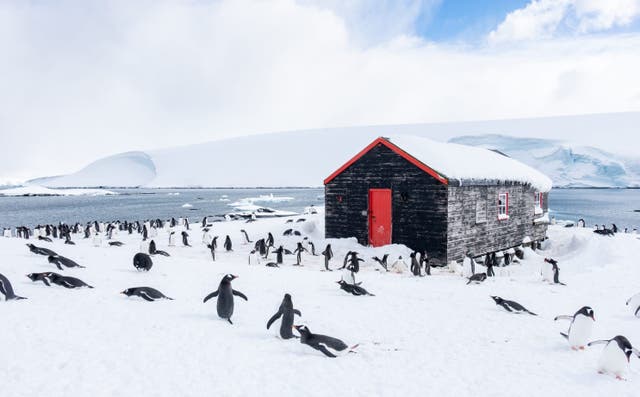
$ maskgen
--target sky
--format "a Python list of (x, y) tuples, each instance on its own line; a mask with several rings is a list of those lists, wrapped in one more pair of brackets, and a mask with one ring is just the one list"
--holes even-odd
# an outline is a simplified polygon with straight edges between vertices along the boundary
[[(94, 159), (122, 151), (152, 149), (266, 132), (347, 126), (455, 122), (640, 111), (640, 0), (492, 0), (291, 0), (91, 1), (0, 0), (0, 159), (0, 182), (72, 172)], [(585, 133), (601, 147), (632, 152), (639, 142), (613, 145), (616, 127), (610, 131), (572, 130), (560, 138), (578, 140)]]

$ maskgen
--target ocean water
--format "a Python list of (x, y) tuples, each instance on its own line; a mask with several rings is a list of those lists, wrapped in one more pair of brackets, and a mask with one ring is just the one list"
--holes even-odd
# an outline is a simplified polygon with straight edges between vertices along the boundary
[[(84, 223), (91, 220), (139, 220), (155, 218), (188, 217), (194, 222), (198, 222), (204, 216), (222, 215), (233, 210), (228, 204), (246, 198), (268, 195), (293, 197), (293, 200), (278, 202), (255, 202), (259, 205), (288, 211), (301, 212), (309, 205), (324, 205), (322, 187), (313, 189), (137, 189), (115, 190), (121, 194), (114, 196), (24, 197), (0, 197), (0, 227), (14, 227), (20, 225), (32, 226), (43, 223), (53, 223), (64, 222), (71, 224), (77, 222)], [(640, 210), (640, 190), (626, 189), (558, 189), (552, 191), (549, 198), (550, 214), (558, 220), (577, 220), (583, 217), (588, 225), (616, 223), (617, 227), (640, 228), (640, 213), (633, 210)], [(191, 208), (183, 208), (183, 204), (192, 204)]]

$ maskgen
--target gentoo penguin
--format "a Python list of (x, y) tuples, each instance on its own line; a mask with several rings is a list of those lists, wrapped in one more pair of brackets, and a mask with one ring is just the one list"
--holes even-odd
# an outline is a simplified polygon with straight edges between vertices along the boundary
[(123, 245), (123, 243), (119, 241), (111, 241), (107, 244), (110, 246), (114, 246), (119, 247)]
[(565, 285), (564, 283), (560, 282), (559, 277), (559, 269), (558, 262), (551, 258), (545, 258), (542, 269), (543, 280), (547, 281), (554, 284)]
[(271, 232), (268, 232), (268, 236), (266, 240), (266, 243), (268, 247), (274, 247), (274, 238)]
[(391, 265), (390, 271), (394, 273), (401, 274), (407, 271), (408, 269), (407, 265), (404, 261), (402, 257), (403, 256), (399, 256), (397, 260)]
[(381, 259), (376, 256), (371, 259), (373, 260), (380, 264), (384, 269), (384, 270), (388, 272), (389, 271), (388, 268), (387, 262), (389, 254), (385, 254), (382, 259)]
[(133, 260), (133, 264), (136, 269), (142, 271), (149, 271), (153, 265), (153, 263), (150, 256), (144, 253), (138, 253), (134, 255)]
[(94, 247), (100, 247), (102, 244), (102, 239), (100, 235), (96, 232), (96, 233), (93, 238), (92, 243)]
[(296, 256), (297, 262), (293, 265), (300, 266), (302, 265), (302, 252), (304, 251), (308, 252), (309, 251), (305, 248), (304, 247), (301, 242), (298, 242), (297, 245), (296, 249), (292, 252), (296, 253)]
[(33, 282), (42, 281), (46, 286), (50, 286), (48, 279), (49, 272), (45, 272), (43, 273), (31, 273), (26, 276)]
[(616, 375), (616, 379), (623, 380), (622, 375), (626, 372), (632, 353), (639, 357), (640, 357), (640, 352), (632, 346), (626, 337), (619, 335), (609, 340), (600, 340), (589, 343), (587, 346), (591, 346), (599, 344), (605, 344), (605, 345), (598, 363), (598, 373), (603, 374), (608, 373)]
[(497, 305), (503, 307), (506, 311), (510, 312), (519, 313), (527, 313), (534, 316), (538, 315), (528, 310), (523, 306), (517, 302), (503, 299), (497, 296), (491, 296), (491, 297)]
[(54, 256), (49, 256), (48, 258), (48, 262), (56, 265), (56, 267), (60, 270), (64, 270), (61, 265), (62, 265), (69, 268), (73, 268), (75, 267), (80, 268), (84, 268), (86, 267), (80, 265), (74, 261), (68, 258), (58, 255)]
[(248, 243), (252, 243), (254, 241), (251, 241), (245, 229), (242, 229), (240, 230), (243, 235), (245, 239), (245, 243), (248, 244)]
[(333, 337), (318, 334), (314, 334), (304, 325), (297, 325), (292, 327), (299, 332), (301, 336), (300, 340), (302, 344), (306, 344), (314, 349), (322, 352), (325, 356), (333, 358), (337, 357), (341, 353), (354, 350), (358, 345), (349, 348), (349, 346), (341, 340)]
[(225, 241), (224, 243), (224, 247), (227, 252), (232, 251), (233, 251), (232, 247), (232, 243), (230, 238), (229, 235), (226, 235)]
[(328, 271), (332, 271), (329, 267), (329, 263), (333, 256), (333, 252), (331, 248), (331, 244), (327, 244), (326, 248), (325, 249), (322, 253), (324, 257), (325, 270)]
[(366, 295), (371, 296), (375, 296), (362, 287), (356, 284), (350, 284), (344, 281), (345, 280), (341, 280), (337, 282), (340, 286), (341, 289), (356, 296), (361, 296)]
[(633, 310), (636, 317), (640, 317), (640, 293), (638, 293), (633, 296), (627, 300), (626, 304), (627, 306), (631, 306)]
[(315, 247), (315, 246), (313, 242), (309, 240), (308, 243), (308, 244), (311, 248), (311, 255), (314, 256), (319, 256), (316, 254)]
[(301, 312), (293, 307), (292, 299), (290, 294), (286, 293), (277, 312), (276, 312), (268, 321), (266, 326), (268, 330), (272, 324), (279, 318), (281, 318), (281, 321), (279, 333), (282, 339), (290, 339), (294, 337), (292, 330), (293, 325), (294, 321), (294, 315), (302, 316)]
[(468, 278), (467, 286), (468, 285), (472, 283), (478, 284), (483, 282), (486, 280), (487, 276), (487, 274), (485, 273), (477, 273)]
[(173, 230), (172, 229), (169, 233), (169, 237), (168, 246), (175, 246), (175, 231)]
[(52, 242), (52, 239), (48, 237), (44, 236), (38, 236), (38, 240), (48, 242)]
[(14, 300), (18, 300), (27, 299), (27, 298), (15, 295), (13, 288), (9, 280), (2, 274), (0, 274), (0, 293), (5, 297), (5, 301)]
[(57, 274), (58, 273), (49, 272), (47, 277), (51, 283), (62, 286), (66, 288), (71, 289), (83, 287), (94, 288), (83, 281), (79, 279), (74, 277), (64, 276)]
[(210, 299), (214, 297), (218, 297), (217, 302), (217, 313), (220, 318), (225, 319), (231, 324), (233, 324), (231, 320), (234, 310), (234, 295), (241, 297), (246, 301), (249, 299), (241, 292), (233, 289), (230, 282), (239, 277), (228, 273), (222, 279), (217, 290), (211, 293), (204, 298), (203, 303), (205, 303)]
[(212, 259), (215, 263), (216, 259), (215, 251), (216, 247), (216, 242), (217, 236), (212, 239), (211, 243), (207, 245), (207, 247), (208, 249), (209, 247), (212, 258)]
[(588, 306), (584, 306), (572, 316), (568, 315), (561, 315), (554, 318), (554, 321), (561, 320), (570, 320), (571, 322), (569, 329), (567, 333), (560, 333), (569, 343), (572, 350), (583, 350), (587, 344), (592, 332), (593, 324), (595, 321), (594, 312), (592, 308)]
[(182, 234), (182, 241), (183, 245), (187, 247), (191, 247), (188, 240), (189, 235), (186, 231), (182, 231), (181, 236)]
[(153, 240), (152, 239), (149, 243), (148, 252), (150, 255), (160, 255), (168, 257), (170, 256), (170, 254), (166, 252), (161, 250), (157, 250), (155, 241)]
[(32, 244), (26, 244), (31, 252), (36, 254), (48, 256), (55, 256), (58, 254), (57, 253), (49, 249), (41, 247), (38, 247)]
[(273, 251), (276, 253), (276, 263), (279, 264), (283, 264), (283, 254), (284, 250), (283, 246), (279, 246), (279, 248)]
[(424, 250), (421, 255), (420, 259), (420, 263), (422, 267), (423, 266), (425, 271), (425, 275), (430, 276), (431, 274), (431, 266), (427, 250)]
[(162, 299), (173, 300), (172, 298), (166, 296), (162, 293), (154, 288), (148, 287), (135, 287), (129, 288), (120, 293), (129, 296), (137, 296), (142, 298), (148, 301), (154, 301), (158, 299)]
[(417, 256), (418, 253), (414, 251), (410, 254), (411, 262), (411, 271), (414, 276), (421, 276), (421, 268), (418, 260), (416, 256)]
[(463, 262), (463, 269), (462, 273), (463, 277), (471, 277), (474, 273), (475, 275), (475, 262), (471, 255), (469, 254), (468, 254), (464, 257)]

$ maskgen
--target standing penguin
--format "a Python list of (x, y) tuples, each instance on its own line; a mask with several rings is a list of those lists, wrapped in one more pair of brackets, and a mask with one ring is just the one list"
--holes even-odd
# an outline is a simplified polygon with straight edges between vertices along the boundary
[(187, 247), (191, 247), (188, 240), (189, 235), (186, 231), (182, 231), (182, 239), (183, 245)]
[(416, 256), (417, 256), (418, 253), (414, 251), (410, 254), (411, 262), (411, 271), (414, 276), (421, 276), (421, 268), (418, 260)]
[(589, 343), (587, 346), (591, 346), (599, 344), (605, 344), (605, 345), (598, 363), (598, 373), (602, 374), (609, 373), (616, 375), (616, 379), (623, 380), (622, 375), (626, 372), (632, 353), (639, 357), (640, 357), (640, 352), (634, 348), (626, 337), (619, 335), (609, 340), (600, 340)]
[(0, 274), (0, 293), (5, 297), (5, 301), (14, 300), (22, 300), (27, 298), (15, 295), (13, 288), (10, 282), (4, 275)]
[(227, 252), (232, 251), (233, 251), (232, 247), (232, 243), (230, 238), (228, 234), (225, 239), (224, 246), (224, 247)]
[(210, 299), (214, 297), (218, 297), (217, 302), (217, 313), (219, 317), (227, 320), (232, 325), (231, 316), (233, 315), (234, 307), (234, 295), (238, 296), (248, 301), (248, 299), (242, 292), (232, 289), (231, 282), (238, 277), (231, 274), (227, 274), (222, 279), (217, 290), (211, 293), (204, 298), (203, 303), (205, 303)]
[(381, 259), (376, 256), (372, 258), (375, 261), (381, 265), (384, 269), (384, 270), (388, 272), (388, 266), (387, 262), (389, 254), (384, 254), (382, 259)]
[(168, 246), (175, 246), (175, 231), (171, 230), (170, 229), (169, 236)]
[(284, 297), (278, 310), (267, 322), (267, 330), (278, 318), (282, 317), (281, 322), (279, 333), (283, 339), (290, 339), (294, 337), (292, 330), (293, 325), (294, 321), (294, 315), (303, 316), (299, 310), (293, 308), (293, 304), (292, 302), (291, 295), (287, 293)]
[(212, 240), (210, 244), (207, 245), (207, 246), (210, 250), (211, 255), (214, 262), (216, 261), (216, 257), (215, 252), (217, 245), (217, 240), (218, 236), (215, 236)]
[(283, 246), (279, 246), (279, 248), (274, 251), (276, 254), (276, 263), (279, 264), (283, 264), (283, 254), (284, 250)]
[(422, 253), (420, 259), (420, 265), (424, 267), (425, 275), (431, 276), (431, 266), (426, 248)]
[(254, 242), (252, 241), (251, 241), (248, 235), (248, 234), (245, 229), (242, 229), (240, 230), (243, 235), (245, 239), (245, 243), (248, 244)]
[(562, 319), (571, 321), (569, 329), (567, 333), (560, 333), (569, 343), (572, 350), (583, 350), (587, 344), (592, 332), (593, 326), (595, 319), (594, 312), (592, 308), (588, 306), (584, 306), (572, 316), (568, 315), (561, 315), (554, 318), (555, 321)]
[(327, 244), (326, 248), (325, 249), (322, 253), (324, 257), (325, 269), (327, 271), (332, 271), (329, 267), (329, 262), (332, 258), (333, 257), (333, 253), (331, 248), (331, 244)]
[(302, 262), (302, 252), (305, 251), (309, 252), (308, 251), (302, 244), (303, 243), (299, 242), (298, 241), (296, 249), (292, 252), (296, 253), (296, 256), (297, 262), (293, 265), (300, 266), (302, 265), (301, 260)]
[(274, 238), (271, 232), (268, 232), (268, 236), (266, 240), (266, 243), (268, 247), (274, 247)]
[[(546, 266), (543, 267), (543, 278), (547, 281), (557, 284), (562, 285), (567, 285), (559, 281), (559, 269), (558, 262), (551, 258), (545, 258), (544, 261)], [(545, 276), (545, 270), (547, 274)], [(550, 271), (548, 270), (550, 266)]]

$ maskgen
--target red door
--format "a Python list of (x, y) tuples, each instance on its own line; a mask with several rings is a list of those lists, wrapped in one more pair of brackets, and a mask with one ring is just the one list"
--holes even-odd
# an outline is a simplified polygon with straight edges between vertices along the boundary
[(392, 200), (391, 189), (369, 189), (369, 242), (371, 246), (376, 247), (389, 244), (391, 243), (391, 222)]

